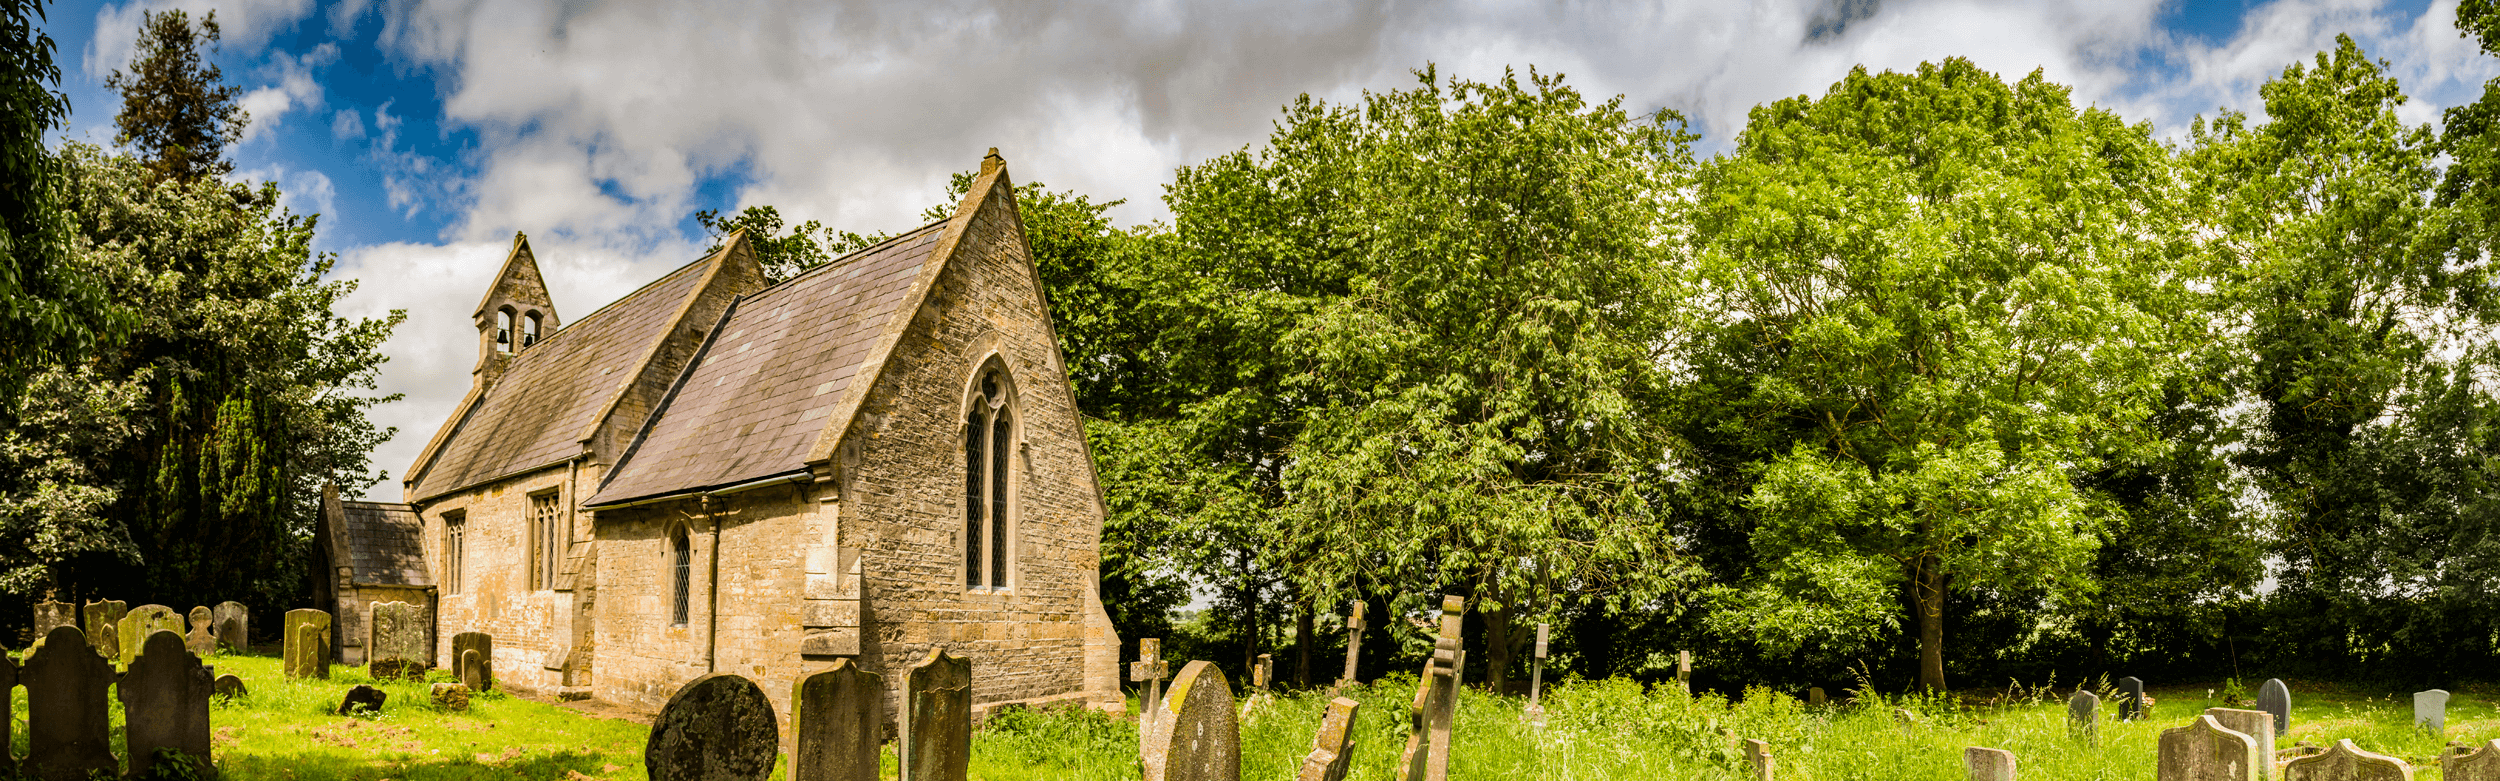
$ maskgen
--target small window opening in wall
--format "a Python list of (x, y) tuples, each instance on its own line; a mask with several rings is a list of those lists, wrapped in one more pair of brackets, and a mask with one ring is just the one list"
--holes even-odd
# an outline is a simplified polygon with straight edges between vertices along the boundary
[(530, 495), (530, 587), (534, 590), (547, 590), (555, 587), (567, 540), (560, 524), (562, 513), (559, 490)]
[(692, 552), (687, 526), (679, 525), (671, 532), (670, 549), (673, 584), (672, 594), (673, 598), (672, 625), (683, 626), (689, 623)]
[(534, 311), (527, 314), (523, 322), (521, 341), (521, 347), (526, 348), (535, 344), (540, 339), (542, 322), (540, 314)]
[(444, 528), (443, 559), (444, 563), (443, 588), (445, 593), (454, 595), (462, 593), (464, 553), (465, 549), (465, 513), (457, 511), (443, 515)]
[(509, 353), (512, 349), (513, 335), (513, 312), (509, 309), (503, 309), (497, 311), (497, 322), (495, 336), (495, 349), (499, 352)]
[(999, 371), (985, 372), (965, 423), (965, 583), (968, 588), (1006, 589), (1009, 584), (1011, 553), (1009, 481), (1012, 475), (1013, 418)]

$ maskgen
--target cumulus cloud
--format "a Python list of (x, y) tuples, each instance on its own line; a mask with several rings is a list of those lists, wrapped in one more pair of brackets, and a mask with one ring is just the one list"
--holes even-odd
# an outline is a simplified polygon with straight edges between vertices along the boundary
[(277, 31), (305, 17), (313, 8), (313, 0), (135, 0), (101, 6), (96, 14), (95, 35), (84, 51), (83, 64), (88, 75), (99, 80), (108, 72), (127, 67), (133, 55), (143, 13), (168, 10), (182, 10), (196, 19), (216, 11), (224, 45), (248, 51), (258, 50)]
[(317, 71), (339, 58), (337, 44), (325, 42), (298, 57), (281, 53), (273, 56), (267, 69), (275, 76), (276, 84), (250, 91), (236, 102), (250, 116), (241, 141), (246, 143), (274, 128), (286, 114), (296, 109), (317, 110), (325, 104), (323, 89), (314, 76)]

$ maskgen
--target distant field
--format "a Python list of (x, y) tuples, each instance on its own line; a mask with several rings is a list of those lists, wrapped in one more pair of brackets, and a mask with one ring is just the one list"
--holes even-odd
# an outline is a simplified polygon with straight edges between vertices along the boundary
[[(1781, 780), (1965, 781), (1961, 749), (1978, 744), (2016, 752), (2022, 779), (2153, 779), (2156, 735), (2210, 705), (2203, 686), (2154, 689), (2155, 718), (2134, 724), (2103, 720), (2101, 747), (2085, 747), (2067, 737), (2062, 695), (2015, 696), (2005, 705), (1956, 705), (1943, 700), (1889, 699), (1816, 711), (1781, 693), (1758, 690), (1734, 704), (1710, 694), (1691, 697), (1620, 681), (1566, 683), (1548, 692), (1549, 727), (1534, 731), (1519, 720), (1521, 700), (1470, 692), (1460, 700), (1453, 779), (1740, 779), (1722, 728), (1771, 743)], [(479, 696), (466, 714), (434, 709), (421, 682), (386, 683), (391, 703), (379, 717), (350, 719), (329, 713), (348, 687), (368, 681), (359, 667), (334, 666), (330, 681), (286, 681), (275, 657), (219, 656), (211, 663), (248, 681), (253, 695), (234, 704), (214, 706), (215, 755), (227, 779), (406, 781), (510, 779), (645, 779), (640, 753), (647, 727), (496, 693)], [(2444, 739), (2412, 731), (2409, 694), (2371, 694), (2294, 681), (2295, 725), (2279, 745), (2351, 738), (2365, 748), (2417, 761), (2417, 779), (2436, 775), (2435, 754), (2447, 740), (2474, 744), (2500, 737), (2500, 708), (2489, 690), (2457, 690)], [(990, 781), (1137, 778), (1135, 724), (1092, 713), (1012, 714), (995, 719), (974, 738), (972, 778)], [(1318, 725), (1325, 691), (1278, 696), (1243, 722), (1244, 779), (1290, 780)], [(1387, 781), (1404, 742), (1404, 708), (1414, 689), (1411, 674), (1348, 691), (1361, 705), (1353, 780)], [(17, 752), (25, 751), (25, 701), (15, 697)], [(1917, 711), (1922, 723), (1903, 729), (1891, 714), (1899, 706)]]

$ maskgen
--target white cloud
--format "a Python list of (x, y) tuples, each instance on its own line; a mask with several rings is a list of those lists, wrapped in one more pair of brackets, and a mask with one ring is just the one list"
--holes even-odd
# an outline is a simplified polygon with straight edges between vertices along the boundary
[(299, 57), (280, 53), (273, 56), (267, 69), (275, 74), (276, 84), (251, 91), (236, 102), (250, 115), (242, 139), (246, 143), (278, 125), (284, 115), (297, 108), (315, 111), (324, 105), (323, 89), (315, 78), (315, 72), (339, 58), (339, 50), (336, 44), (324, 42)]
[(103, 5), (97, 12), (94, 36), (84, 49), (83, 66), (88, 77), (100, 82), (108, 72), (127, 67), (135, 49), (143, 12), (181, 10), (196, 19), (214, 11), (221, 28), (222, 44), (244, 51), (256, 51), (277, 31), (308, 15), (313, 6), (313, 0), (134, 0), (125, 3)]
[(366, 134), (365, 126), (358, 110), (351, 108), (338, 111), (334, 116), (332, 124), (332, 134), (335, 139), (342, 141), (362, 140)]

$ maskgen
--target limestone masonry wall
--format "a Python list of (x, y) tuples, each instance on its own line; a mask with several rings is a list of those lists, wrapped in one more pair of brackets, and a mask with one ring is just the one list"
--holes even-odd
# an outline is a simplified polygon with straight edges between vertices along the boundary
[[(791, 688), (801, 676), (829, 667), (831, 659), (813, 663), (801, 658), (800, 594), (804, 583), (804, 548), (831, 521), (832, 507), (815, 501), (805, 484), (783, 484), (713, 498), (709, 515), (698, 498), (599, 512), (600, 554), (596, 616), (599, 639), (592, 694), (602, 700), (656, 711), (687, 681), (706, 673), (707, 656), (716, 670), (753, 678), (786, 714)], [(669, 541), (672, 529), (686, 526), (692, 555), (687, 622), (673, 624), (673, 565)], [(713, 601), (714, 521), (719, 522), (718, 601)], [(712, 622), (715, 605), (719, 614), (716, 641)]]
[[(564, 684), (561, 672), (544, 668), (550, 654), (568, 646), (574, 593), (530, 588), (527, 527), (531, 496), (550, 489), (560, 492), (559, 500), (568, 508), (579, 502), (571, 468), (560, 465), (455, 493), (417, 508), (425, 528), (424, 545), (440, 599), (437, 616), (436, 659), (449, 659), (451, 637), (466, 631), (487, 632), (495, 637), (493, 665), (498, 681), (538, 691), (553, 691)], [(448, 515), (465, 513), (464, 561), (460, 565), (463, 582), (453, 588), (445, 553), (444, 520)], [(575, 515), (570, 534), (576, 542), (588, 539), (588, 516)], [(580, 485), (594, 485), (601, 470), (586, 465), (579, 473)]]

